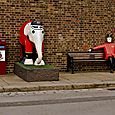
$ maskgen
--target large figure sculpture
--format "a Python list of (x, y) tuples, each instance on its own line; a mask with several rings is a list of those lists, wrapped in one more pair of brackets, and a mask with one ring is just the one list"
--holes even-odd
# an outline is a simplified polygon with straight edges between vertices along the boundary
[(114, 71), (115, 55), (115, 43), (113, 43), (113, 39), (112, 34), (108, 34), (106, 37), (106, 42), (103, 44), (95, 47), (89, 50), (90, 51), (100, 49), (102, 49), (103, 47), (105, 55), (105, 60), (109, 61), (108, 62), (108, 66), (110, 67), (110, 73), (113, 73)]
[[(33, 65), (31, 64), (38, 65), (45, 65), (44, 61), (42, 59), (42, 55), (44, 47), (44, 42), (43, 44), (44, 36), (44, 30), (41, 22), (39, 21), (28, 21), (24, 23), (20, 29), (20, 38), (19, 40), (21, 44), (22, 48), (22, 62), (27, 65)], [(36, 54), (37, 52), (37, 56)]]

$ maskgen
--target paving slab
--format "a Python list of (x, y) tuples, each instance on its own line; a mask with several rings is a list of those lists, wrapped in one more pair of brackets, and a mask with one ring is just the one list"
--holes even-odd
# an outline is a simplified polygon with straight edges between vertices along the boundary
[(92, 77), (89, 78), (89, 76), (92, 76), (90, 75), (89, 74), (87, 78), (86, 75), (87, 77), (87, 73), (79, 73), (75, 74), (61, 74), (60, 77), (69, 81), (69, 82), (76, 83), (88, 83), (99, 82), (100, 80), (92, 78), (94, 77), (90, 78)]
[(97, 79), (103, 81), (115, 81), (115, 73), (111, 74), (112, 73), (98, 73), (97, 73), (95, 78), (95, 76), (91, 76), (92, 78)]
[(9, 84), (2, 79), (1, 78), (0, 76), (0, 86), (8, 85)]
[(27, 83), (16, 75), (14, 74), (7, 74), (9, 75), (5, 75), (1, 77), (0, 77), (3, 81), (9, 84), (10, 83)]

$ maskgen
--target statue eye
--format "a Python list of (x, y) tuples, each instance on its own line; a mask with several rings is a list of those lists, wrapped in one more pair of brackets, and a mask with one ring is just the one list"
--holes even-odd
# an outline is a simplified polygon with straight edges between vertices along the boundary
[(33, 35), (35, 32), (33, 29), (32, 31)]

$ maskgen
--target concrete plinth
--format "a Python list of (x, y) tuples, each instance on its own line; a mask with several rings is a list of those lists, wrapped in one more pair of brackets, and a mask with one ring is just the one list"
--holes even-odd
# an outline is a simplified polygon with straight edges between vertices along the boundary
[(48, 65), (40, 66), (27, 66), (23, 64), (19, 63), (15, 63), (14, 68), (14, 73), (24, 80), (28, 82), (44, 81), (58, 81), (59, 79), (59, 70), (52, 67)]

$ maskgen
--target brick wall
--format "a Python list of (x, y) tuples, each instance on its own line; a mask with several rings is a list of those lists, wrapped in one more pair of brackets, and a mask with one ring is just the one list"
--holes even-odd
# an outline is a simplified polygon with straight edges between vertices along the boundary
[(26, 21), (30, 19), (39, 19), (43, 22), (45, 30), (45, 52), (44, 56), (46, 63), (52, 64), (54, 65), (61, 70), (65, 70), (66, 66), (66, 52), (69, 51), (86, 51), (90, 48), (96, 45), (102, 44), (105, 40), (105, 36), (107, 32), (112, 30), (115, 26), (115, 0), (0, 0), (0, 36), (2, 32), (2, 37), (1, 35), (0, 39), (6, 39), (7, 45), (7, 72), (13, 72), (14, 66), (14, 62), (19, 61), (20, 44), (19, 43), (19, 30), (22, 24)]

